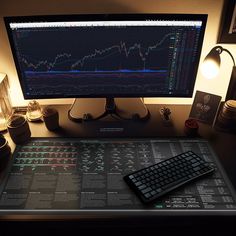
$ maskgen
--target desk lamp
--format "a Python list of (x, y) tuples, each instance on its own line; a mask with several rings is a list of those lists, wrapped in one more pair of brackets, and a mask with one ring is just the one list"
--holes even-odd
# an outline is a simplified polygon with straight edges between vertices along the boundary
[(11, 116), (12, 112), (12, 110), (9, 93), (9, 82), (7, 78), (6, 74), (0, 73), (0, 132), (6, 130), (7, 128), (7, 119)]
[(225, 101), (233, 99), (236, 99), (236, 66), (234, 58), (230, 51), (220, 46), (215, 46), (209, 53), (205, 58), (201, 67), (202, 74), (207, 78), (210, 79), (216, 77), (219, 72), (220, 64), (221, 63), (220, 54), (223, 52), (227, 52), (230, 56), (233, 62), (233, 66), (231, 75), (230, 82), (228, 88), (228, 90), (226, 96)]
[(222, 127), (232, 130), (236, 131), (236, 68), (235, 61), (232, 54), (226, 49), (220, 46), (215, 46), (209, 53), (204, 60), (201, 69), (202, 72), (205, 77), (210, 79), (216, 77), (219, 71), (221, 59), (220, 58), (220, 54), (223, 52), (227, 52), (230, 56), (233, 62), (233, 66), (230, 80), (226, 96), (224, 105), (218, 117), (219, 125), (220, 123)]

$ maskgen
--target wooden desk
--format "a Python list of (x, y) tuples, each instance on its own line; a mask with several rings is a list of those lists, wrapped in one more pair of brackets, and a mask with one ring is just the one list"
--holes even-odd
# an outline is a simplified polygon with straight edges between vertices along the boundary
[[(190, 105), (167, 105), (171, 110), (171, 115), (173, 123), (173, 126), (169, 127), (164, 126), (159, 111), (162, 105), (153, 105), (148, 105), (148, 109), (150, 110), (151, 116), (150, 120), (146, 122), (130, 121), (117, 121), (108, 117), (104, 120), (98, 121), (90, 121), (81, 123), (77, 123), (69, 120), (67, 113), (70, 105), (56, 105), (55, 107), (59, 112), (59, 117), (61, 129), (55, 132), (48, 131), (43, 122), (35, 123), (29, 121), (32, 137), (85, 137), (83, 138), (92, 137), (166, 137), (179, 137), (186, 136), (184, 132), (184, 123), (186, 119), (188, 119), (191, 107)], [(236, 134), (231, 134), (217, 131), (209, 125), (201, 123), (199, 123), (199, 135), (210, 142), (213, 148), (218, 156), (230, 179), (236, 190), (236, 151), (235, 147), (236, 141)], [(14, 150), (14, 146), (7, 133), (6, 136)]]
[[(193, 225), (198, 228), (194, 231), (201, 233), (201, 227), (207, 227), (209, 232), (218, 231), (223, 231), (229, 229), (230, 232), (235, 232), (234, 223), (235, 225), (235, 216), (226, 216), (223, 211), (221, 215), (214, 216), (209, 217), (205, 215), (180, 216), (178, 217), (170, 215), (166, 216), (151, 216), (136, 217), (138, 216), (126, 217), (124, 213), (121, 217), (111, 218), (107, 216), (96, 218), (96, 215), (81, 219), (79, 215), (64, 217), (63, 223), (60, 216), (52, 221), (39, 224), (35, 222), (29, 226), (26, 221), (21, 222), (21, 227), (27, 227), (30, 232), (34, 227), (43, 226), (50, 229), (58, 226), (61, 231), (68, 227), (75, 229), (79, 228), (83, 232), (96, 232), (100, 230), (104, 233), (107, 227), (110, 227), (109, 235), (115, 231), (120, 233), (124, 231), (132, 233), (135, 229), (143, 234), (147, 229), (154, 231), (158, 230), (164, 232), (176, 233), (179, 229), (183, 234), (191, 232)], [(186, 105), (168, 105), (172, 112), (173, 127), (164, 127), (159, 113), (160, 105), (149, 105), (148, 107), (151, 113), (151, 119), (147, 122), (132, 122), (126, 121), (122, 122), (111, 120), (81, 123), (76, 123), (67, 119), (67, 112), (70, 106), (64, 105), (58, 105), (54, 107), (59, 111), (61, 129), (56, 132), (48, 131), (43, 123), (30, 123), (30, 127), (33, 137), (86, 137), (157, 137), (184, 136), (184, 122), (188, 117), (191, 107)], [(199, 135), (209, 141), (219, 158), (219, 159), (236, 190), (236, 157), (235, 153), (236, 135), (219, 132), (213, 129), (208, 125), (200, 123)], [(7, 134), (5, 134), (11, 145), (13, 151), (14, 145)], [(29, 219), (23, 215), (20, 220)], [(11, 227), (11, 222), (4, 222)]]

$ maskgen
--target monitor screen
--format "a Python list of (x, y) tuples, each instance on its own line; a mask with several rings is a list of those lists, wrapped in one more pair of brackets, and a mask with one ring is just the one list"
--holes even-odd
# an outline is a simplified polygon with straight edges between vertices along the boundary
[(207, 15), (161, 14), (112, 14), (108, 15), (98, 14), (89, 15), (66, 15), (44, 16), (5, 17), (5, 22), (21, 86), (25, 99), (54, 98), (106, 97), (191, 97), (193, 92), (207, 19)]

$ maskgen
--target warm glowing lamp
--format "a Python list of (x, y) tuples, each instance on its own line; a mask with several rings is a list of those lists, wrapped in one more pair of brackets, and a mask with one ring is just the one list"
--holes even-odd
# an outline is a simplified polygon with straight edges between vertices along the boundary
[(2, 73), (0, 73), (0, 131), (3, 131), (7, 129), (7, 120), (10, 116), (12, 114), (12, 110), (11, 105), (9, 94), (9, 85), (8, 80), (6, 74)]
[(233, 62), (233, 65), (231, 77), (228, 89), (226, 96), (225, 101), (229, 100), (236, 99), (236, 67), (234, 58), (230, 51), (220, 46), (217, 46), (213, 48), (205, 58), (202, 65), (201, 66), (201, 71), (204, 76), (209, 79), (216, 77), (219, 72), (221, 60), (220, 58), (220, 54), (223, 52), (227, 52), (230, 56)]
[(220, 54), (223, 52), (227, 52), (230, 56), (233, 62), (233, 64), (231, 76), (230, 81), (225, 99), (225, 102), (218, 116), (217, 126), (224, 129), (224, 130), (235, 131), (236, 133), (236, 70), (235, 61), (233, 55), (226, 49), (220, 46), (215, 46), (209, 53), (204, 60), (201, 69), (202, 72), (205, 77), (210, 79), (213, 78), (218, 74), (221, 60), (220, 59)]

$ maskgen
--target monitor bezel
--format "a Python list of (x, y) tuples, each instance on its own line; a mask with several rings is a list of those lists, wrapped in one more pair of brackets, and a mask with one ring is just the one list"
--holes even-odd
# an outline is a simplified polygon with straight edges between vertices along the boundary
[[(207, 21), (208, 14), (180, 14), (150, 13), (148, 14), (137, 13), (133, 14), (83, 14), (61, 15), (45, 15), (23, 16), (8, 16), (4, 17), (4, 21), (7, 32), (11, 50), (13, 57), (18, 77), (21, 87), (24, 99), (46, 99), (69, 98), (119, 98), (150, 97), (167, 97), (172, 98), (177, 97), (188, 98), (192, 97), (194, 89), (196, 83), (197, 75), (201, 53)], [(61, 21), (65, 22), (70, 21), (110, 21), (143, 20), (158, 20), (187, 20), (191, 21), (198, 20), (202, 21), (202, 29), (199, 36), (199, 42), (196, 57), (196, 65), (193, 72), (193, 78), (191, 87), (188, 94), (159, 94), (155, 93), (151, 94), (139, 93), (135, 94), (114, 94), (110, 95), (106, 94), (82, 95), (55, 95), (27, 95), (24, 83), (24, 79), (21, 74), (21, 69), (17, 57), (16, 50), (13, 39), (12, 31), (10, 27), (10, 23), (43, 22), (54, 22)]]

